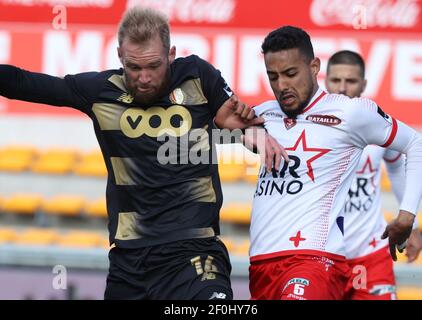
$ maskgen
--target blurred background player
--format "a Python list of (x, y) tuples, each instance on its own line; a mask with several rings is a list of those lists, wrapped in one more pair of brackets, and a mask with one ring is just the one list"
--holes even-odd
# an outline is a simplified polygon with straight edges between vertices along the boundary
[(422, 193), (422, 136), (408, 126), (385, 114), (372, 100), (360, 98), (352, 99), (346, 96), (328, 94), (319, 88), (317, 78), (321, 61), (315, 57), (310, 37), (303, 29), (290, 26), (285, 26), (269, 32), (262, 45), (267, 75), (276, 100), (267, 101), (255, 107), (255, 113), (265, 119), (264, 126), (268, 131), (289, 153), (290, 163), (285, 163), (280, 170), (274, 170), (270, 173), (261, 170), (253, 204), (250, 232), (251, 239), (250, 260), (250, 289), (252, 299), (272, 299), (293, 300), (316, 299), (343, 299), (350, 270), (345, 258), (344, 227), (344, 205), (364, 148), (371, 144), (389, 146), (407, 154), (407, 162), (404, 193), (398, 217), (386, 227), (385, 234), (389, 239), (391, 255), (396, 259), (396, 249), (406, 241), (411, 232)]
[[(0, 65), (0, 94), (8, 98), (75, 108), (88, 115), (93, 121), (95, 132), (107, 166), (108, 176), (106, 195), (111, 249), (109, 255), (110, 264), (105, 293), (105, 299), (229, 299), (233, 297), (230, 279), (231, 267), (227, 250), (219, 239), (219, 211), (223, 200), (217, 166), (213, 164), (210, 151), (216, 147), (210, 139), (214, 121), (222, 128), (243, 128), (258, 123), (263, 119), (254, 119), (254, 111), (248, 108), (235, 97), (218, 70), (197, 56), (175, 59), (176, 49), (170, 45), (170, 33), (167, 17), (154, 10), (135, 7), (125, 13), (118, 31), (118, 53), (123, 69), (67, 75), (63, 78), (26, 71), (10, 65)], [(200, 141), (190, 141), (190, 148), (206, 153), (207, 162), (197, 164), (180, 160), (185, 154), (180, 139), (187, 138), (192, 131), (202, 132)], [(161, 147), (171, 139), (177, 152), (167, 155), (177, 162), (163, 163), (159, 156)], [(271, 148), (271, 159), (275, 151)]]
[[(392, 189), (400, 204), (403, 195), (405, 178), (405, 156), (396, 151), (372, 145), (365, 148), (356, 171), (356, 176), (349, 191), (345, 209), (344, 237), (346, 246), (346, 257), (352, 270), (352, 276), (348, 284), (347, 295), (348, 299), (395, 299), (396, 293), (392, 259), (388, 251), (388, 243), (387, 239), (381, 240), (386, 224), (381, 209), (381, 165), (383, 159), (392, 184)], [(367, 81), (365, 77), (365, 65), (361, 56), (355, 52), (344, 50), (336, 53), (328, 60), (326, 80), (326, 88), (329, 93), (344, 94), (351, 98), (360, 97), (365, 89)], [(409, 263), (417, 258), (422, 247), (422, 239), (416, 223), (408, 241), (406, 252)]]

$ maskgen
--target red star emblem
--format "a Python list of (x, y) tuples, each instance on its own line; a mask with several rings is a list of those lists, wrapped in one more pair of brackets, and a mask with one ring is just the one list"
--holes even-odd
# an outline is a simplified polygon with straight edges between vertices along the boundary
[(285, 150), (288, 150), (295, 151), (301, 143), (303, 152), (310, 152), (317, 153), (306, 161), (306, 162), (308, 170), (307, 174), (314, 183), (314, 177), (312, 165), (312, 162), (319, 158), (325, 154), (331, 151), (331, 149), (315, 148), (308, 148), (306, 140), (305, 129), (301, 134), (293, 147), (285, 148)]
[(301, 240), (302, 241), (306, 240), (306, 238), (302, 238), (301, 235), (301, 231), (298, 231), (295, 237), (290, 237), (289, 240), (292, 241), (293, 241), (294, 246), (297, 247), (299, 246)]
[(368, 156), (367, 160), (366, 160), (362, 169), (356, 172), (358, 174), (363, 174), (367, 173), (371, 174), (371, 183), (374, 188), (375, 188), (374, 180), (375, 174), (373, 173), (377, 172), (377, 169), (373, 169), (371, 160), (369, 156)]

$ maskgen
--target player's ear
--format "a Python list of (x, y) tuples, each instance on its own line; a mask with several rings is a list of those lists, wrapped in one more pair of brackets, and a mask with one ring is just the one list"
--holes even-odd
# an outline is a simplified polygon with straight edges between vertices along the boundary
[(320, 59), (316, 57), (310, 62), (310, 66), (312, 74), (312, 75), (316, 77), (318, 74), (320, 70)]
[(117, 47), (118, 56), (120, 61), (122, 64), (123, 65), (122, 50), (120, 47)]
[(172, 46), (169, 51), (169, 62), (171, 63), (175, 60), (176, 54), (176, 47), (174, 46)]

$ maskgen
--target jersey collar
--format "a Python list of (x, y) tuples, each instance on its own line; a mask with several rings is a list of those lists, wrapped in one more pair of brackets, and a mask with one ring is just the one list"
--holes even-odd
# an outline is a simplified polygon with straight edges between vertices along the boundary
[(317, 91), (311, 99), (307, 107), (305, 107), (301, 113), (302, 114), (306, 112), (312, 108), (321, 98), (327, 94), (327, 93), (320, 88), (319, 87)]

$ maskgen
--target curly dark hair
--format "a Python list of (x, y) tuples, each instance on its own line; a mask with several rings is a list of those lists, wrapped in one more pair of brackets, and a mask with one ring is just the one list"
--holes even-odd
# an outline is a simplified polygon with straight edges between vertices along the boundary
[(314, 54), (313, 47), (311, 42), (310, 37), (305, 31), (297, 27), (291, 26), (284, 26), (270, 32), (266, 37), (263, 42), (261, 47), (264, 54), (268, 52), (275, 52), (283, 50), (292, 49), (298, 48), (301, 53), (306, 57), (309, 62), (314, 58)]

